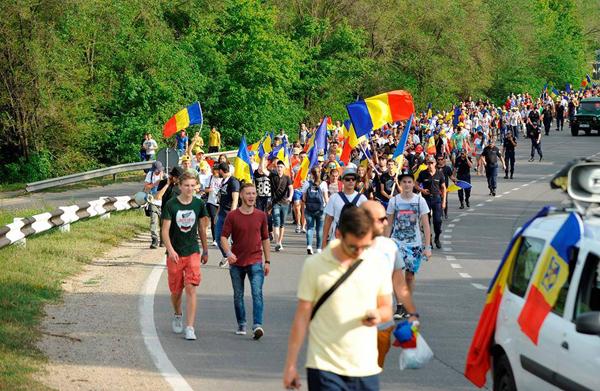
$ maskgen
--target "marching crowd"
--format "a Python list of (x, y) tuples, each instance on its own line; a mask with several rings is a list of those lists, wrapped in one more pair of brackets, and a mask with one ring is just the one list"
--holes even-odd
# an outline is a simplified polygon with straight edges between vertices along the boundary
[[(470, 208), (471, 176), (485, 174), (490, 196), (496, 196), (499, 165), (504, 169), (504, 179), (509, 181), (515, 177), (515, 149), (520, 139), (529, 139), (531, 144), (530, 161), (543, 159), (542, 136), (550, 136), (552, 123), (562, 132), (565, 118), (571, 120), (583, 95), (598, 95), (599, 89), (532, 98), (528, 93), (509, 96), (500, 108), (486, 100), (466, 99), (449, 110), (439, 111), (428, 110), (415, 116), (408, 128), (404, 122), (389, 124), (359, 139), (359, 143), (346, 158), (342, 157), (349, 130), (338, 120), (327, 127), (327, 148), (321, 151), (306, 181), (294, 181), (316, 129), (301, 124), (295, 142), (282, 130), (271, 140), (273, 146), (286, 145), (289, 152), (285, 159), (266, 153), (252, 156), (253, 181), (248, 183), (235, 179), (233, 167), (223, 154), (215, 161), (205, 158), (198, 135), (182, 146), (180, 166), (172, 168), (165, 178), (161, 162), (156, 161), (146, 177), (144, 188), (163, 204), (149, 204), (147, 212), (151, 219), (152, 247), (165, 246), (167, 254), (168, 278), (174, 312), (173, 331), (194, 340), (195, 290), (201, 279), (200, 264), (208, 261), (208, 233), (222, 256), (219, 265), (229, 270), (233, 291), (237, 335), (247, 335), (247, 323), (244, 302), (244, 279), (248, 276), (253, 303), (252, 336), (256, 341), (264, 336), (262, 283), (270, 271), (271, 244), (275, 252), (284, 252), (288, 214), (294, 222), (296, 234), (305, 233), (307, 257), (299, 278), (297, 307), (290, 334), (283, 381), (286, 388), (298, 388), (297, 356), (308, 330), (307, 378), (311, 390), (378, 390), (378, 376), (391, 343), (396, 321), (418, 322), (419, 315), (412, 300), (415, 278), (423, 261), (431, 257), (433, 248), (440, 249), (443, 222), (448, 216), (451, 191), (458, 191), (458, 209)], [(406, 127), (409, 134), (401, 157), (392, 157)], [(185, 328), (183, 324), (182, 292), (186, 294)], [(216, 143), (213, 128), (211, 143)]]

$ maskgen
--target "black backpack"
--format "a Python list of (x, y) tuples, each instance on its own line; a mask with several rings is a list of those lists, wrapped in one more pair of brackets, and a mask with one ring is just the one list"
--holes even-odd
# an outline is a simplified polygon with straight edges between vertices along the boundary
[(312, 214), (322, 212), (324, 208), (324, 201), (322, 193), (320, 187), (316, 185), (311, 181), (307, 190), (306, 191), (306, 195), (305, 208), (306, 212)]
[(361, 195), (360, 193), (357, 194), (352, 201), (349, 201), (345, 194), (341, 191), (342, 192), (338, 192), (339, 195), (344, 202), (344, 205), (340, 213), (340, 218), (347, 208), (355, 208), (357, 207), (357, 203)]

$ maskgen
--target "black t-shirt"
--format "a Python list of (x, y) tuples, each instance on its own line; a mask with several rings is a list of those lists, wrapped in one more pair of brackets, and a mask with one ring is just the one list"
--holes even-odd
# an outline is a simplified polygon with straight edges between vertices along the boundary
[(165, 191), (163, 195), (161, 200), (163, 205), (173, 197), (177, 197), (180, 193), (180, 190), (178, 185), (168, 185), (168, 178), (165, 178), (159, 182), (157, 189), (157, 191), (161, 191), (164, 186), (169, 186)]
[(254, 181), (256, 188), (257, 192), (257, 196), (262, 197), (272, 197), (271, 185), (270, 174), (268, 171), (261, 174), (257, 168), (254, 173)]
[(531, 110), (528, 116), (534, 126), (538, 125), (540, 119), (540, 115), (538, 110), (536, 109), (532, 109), (534, 110)]
[(505, 139), (503, 146), (504, 146), (505, 154), (514, 154), (515, 152), (515, 148), (514, 144), (507, 139)]
[(463, 158), (463, 157), (459, 155), (455, 160), (455, 164), (457, 172), (457, 178), (460, 179), (466, 178), (470, 178), (470, 168), (468, 164), (468, 161), (469, 157)]
[(276, 173), (271, 173), (270, 176), (271, 181), (272, 199), (272, 203), (285, 203), (285, 199), (289, 196), (288, 191), (289, 186), (293, 184), (290, 177), (286, 175), (282, 175), (281, 177)]
[(232, 176), (222, 182), (221, 187), (219, 191), (219, 205), (221, 209), (227, 212), (231, 210), (233, 201), (232, 196), (235, 191), (239, 193), (240, 187), (240, 183), (237, 179)]
[(451, 168), (447, 165), (442, 166), (444, 167), (437, 167), (437, 170), (441, 171), (444, 175), (446, 188), (448, 188), (450, 178), (452, 175), (452, 168)]
[(542, 113), (543, 117), (543, 122), (546, 124), (548, 124), (552, 122), (552, 114), (551, 110), (547, 109), (544, 109)]
[(427, 169), (420, 173), (417, 179), (422, 188), (430, 191), (430, 195), (423, 197), (429, 197), (436, 196), (441, 197), (441, 189), (445, 182), (445, 176), (441, 171), (436, 169), (436, 171), (432, 176)]
[[(381, 188), (381, 183), (384, 187), (384, 189), (387, 194), (392, 196), (398, 193), (398, 186), (394, 186), (394, 181), (395, 177), (386, 172), (380, 176), (380, 185), (379, 185)], [(382, 193), (381, 196), (383, 199), (387, 199)], [(391, 194), (392, 190), (393, 187), (394, 189), (394, 194)]]
[(564, 113), (565, 109), (563, 105), (561, 104), (562, 105), (558, 105), (558, 107), (556, 109), (556, 117), (558, 118), (562, 118), (564, 117)]
[(491, 166), (496, 166), (498, 163), (498, 158), (502, 156), (501, 155), (499, 149), (494, 145), (487, 145), (483, 150), (481, 154), (481, 156), (485, 159), (486, 165)]

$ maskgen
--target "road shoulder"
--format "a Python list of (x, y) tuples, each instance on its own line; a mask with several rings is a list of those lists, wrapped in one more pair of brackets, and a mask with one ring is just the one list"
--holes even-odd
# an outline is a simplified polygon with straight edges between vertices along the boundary
[(168, 390), (168, 386), (156, 369), (147, 351), (140, 333), (138, 304), (141, 288), (153, 267), (163, 262), (164, 255), (162, 250), (148, 250), (149, 235), (139, 235), (133, 240), (111, 250), (101, 258), (93, 261), (82, 273), (63, 282), (64, 300), (61, 304), (45, 306), (46, 317), (41, 326), (43, 337), (38, 344), (39, 349), (48, 357), (48, 362), (37, 377), (39, 381), (50, 387), (62, 390), (78, 390), (85, 389), (104, 390), (137, 389)]

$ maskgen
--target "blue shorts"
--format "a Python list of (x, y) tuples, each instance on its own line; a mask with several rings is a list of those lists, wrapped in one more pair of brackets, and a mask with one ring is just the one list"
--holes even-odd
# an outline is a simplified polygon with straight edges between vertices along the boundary
[(273, 227), (277, 228), (282, 227), (284, 227), (287, 214), (289, 209), (289, 205), (288, 204), (284, 204), (274, 203), (273, 206), (272, 211)]
[(302, 193), (301, 191), (297, 189), (298, 190), (294, 190), (293, 196), (292, 200), (294, 201), (292, 202), (297, 202), (301, 201), (302, 197)]
[(408, 271), (416, 275), (419, 269), (424, 256), (423, 255), (423, 246), (408, 246), (392, 238), (395, 242), (399, 250), (394, 267), (394, 270), (401, 269)]
[(313, 390), (326, 391), (338, 391), (342, 390), (355, 391), (377, 391), (380, 389), (379, 384), (379, 376), (377, 375), (358, 377), (354, 377), (339, 375), (328, 371), (311, 368), (307, 368), (307, 381), (309, 391)]

